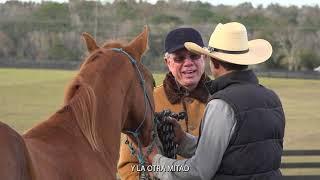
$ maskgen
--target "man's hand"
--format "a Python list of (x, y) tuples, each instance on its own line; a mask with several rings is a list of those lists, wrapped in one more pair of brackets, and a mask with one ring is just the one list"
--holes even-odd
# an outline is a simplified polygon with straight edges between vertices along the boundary
[[(153, 146), (153, 149), (152, 149), (150, 154), (146, 157), (149, 164), (152, 164), (153, 158), (157, 153), (158, 155), (158, 151), (156, 147), (157, 146)], [(145, 147), (141, 150), (143, 150), (143, 154), (146, 155), (147, 155), (148, 147)]]
[(171, 124), (172, 123), (175, 135), (174, 139), (173, 140), (175, 143), (180, 144), (182, 141), (186, 136), (186, 134), (181, 127), (177, 120), (173, 118), (169, 118), (168, 120)]

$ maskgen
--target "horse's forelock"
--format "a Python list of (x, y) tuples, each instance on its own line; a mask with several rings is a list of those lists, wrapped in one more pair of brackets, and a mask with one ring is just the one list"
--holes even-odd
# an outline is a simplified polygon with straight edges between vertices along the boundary
[(124, 45), (126, 42), (122, 40), (108, 40), (110, 41), (106, 41), (103, 45), (102, 47), (105, 49), (112, 48), (120, 48), (124, 47)]
[(93, 61), (97, 58), (102, 54), (104, 53), (102, 49), (98, 49), (94, 51), (83, 61), (83, 62), (80, 66), (80, 72), (82, 68), (87, 64)]
[(101, 48), (95, 50), (90, 53), (89, 55), (83, 62), (80, 66), (80, 70), (87, 64), (93, 61), (98, 58), (98, 57), (104, 53), (105, 53), (104, 49), (115, 48), (122, 48), (124, 47), (123, 43), (125, 42), (120, 40), (116, 41), (117, 40), (108, 40), (110, 41), (106, 41), (102, 47), (103, 48), (103, 49), (101, 49)]

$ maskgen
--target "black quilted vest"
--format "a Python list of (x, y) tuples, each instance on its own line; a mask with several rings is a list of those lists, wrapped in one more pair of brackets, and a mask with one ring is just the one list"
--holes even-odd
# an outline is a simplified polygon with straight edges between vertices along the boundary
[(215, 180), (274, 180), (281, 179), (281, 173), (279, 169), (281, 162), (281, 157), (283, 150), (283, 142), (285, 123), (285, 117), (281, 103), (277, 95), (272, 91), (258, 84), (258, 79), (250, 69), (246, 71), (236, 71), (220, 77), (207, 83), (207, 87), (211, 95), (209, 101), (213, 99), (221, 99), (228, 103), (233, 109), (235, 114), (236, 122), (235, 130), (228, 146), (225, 152), (219, 168), (213, 178)]

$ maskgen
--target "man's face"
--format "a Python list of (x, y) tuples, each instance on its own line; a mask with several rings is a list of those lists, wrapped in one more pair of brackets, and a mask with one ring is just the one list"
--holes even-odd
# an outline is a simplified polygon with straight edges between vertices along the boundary
[(204, 59), (202, 55), (199, 55), (188, 51), (188, 50), (184, 49), (180, 49), (166, 56), (166, 63), (170, 71), (178, 82), (181, 85), (185, 87), (190, 90), (193, 90), (197, 86), (199, 81), (201, 77), (204, 72)]

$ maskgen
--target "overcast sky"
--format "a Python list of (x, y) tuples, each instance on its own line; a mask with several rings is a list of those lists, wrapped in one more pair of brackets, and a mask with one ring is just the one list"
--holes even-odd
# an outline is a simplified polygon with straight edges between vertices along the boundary
[[(250, 2), (255, 6), (256, 6), (263, 3), (264, 7), (271, 3), (277, 3), (284, 6), (295, 5), (299, 6), (306, 5), (314, 6), (315, 5), (319, 5), (320, 7), (320, 0), (222, 0), (224, 1), (218, 0), (200, 0), (204, 2), (209, 2), (214, 5), (220, 4), (233, 5), (237, 5), (240, 3), (246, 2)], [(67, 0), (50, 0), (52, 1), (63, 2), (67, 2)], [(147, 0), (149, 2), (154, 3), (158, 0)], [(111, 2), (114, 0), (103, 0), (101, 1), (107, 2)], [(32, 0), (31, 1), (40, 2), (41, 2), (41, 0)], [(1, 3), (5, 2), (7, 0), (0, 0)], [(19, 0), (22, 1), (30, 1), (30, 0)]]

